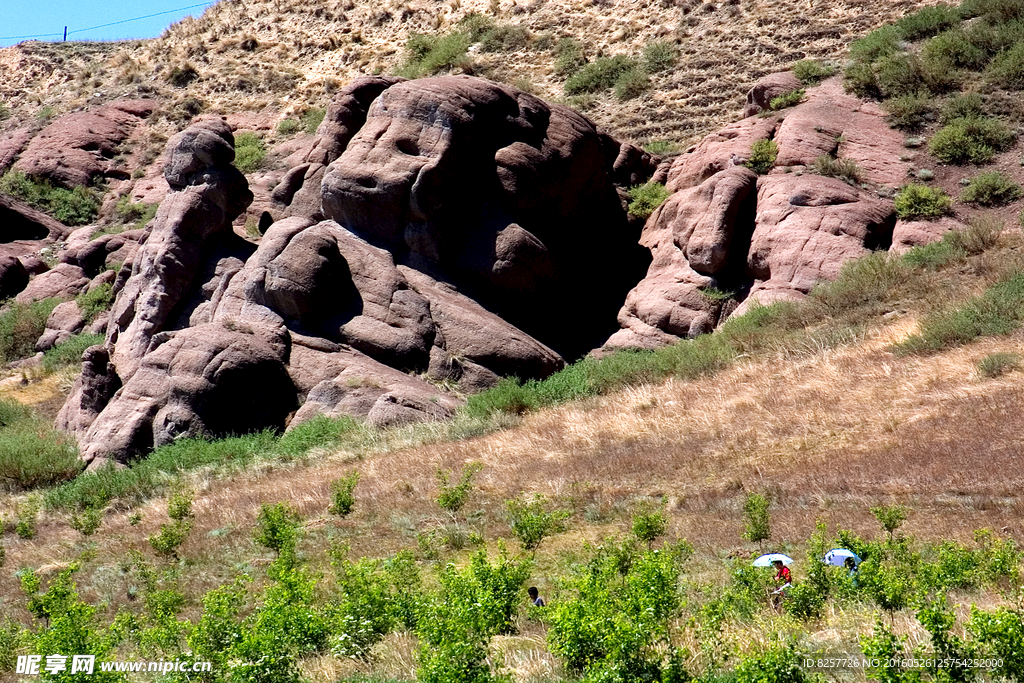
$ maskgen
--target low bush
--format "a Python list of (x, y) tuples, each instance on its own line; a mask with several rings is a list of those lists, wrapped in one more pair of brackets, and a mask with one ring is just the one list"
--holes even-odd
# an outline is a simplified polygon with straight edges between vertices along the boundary
[(266, 156), (266, 149), (264, 143), (256, 133), (244, 132), (235, 135), (235, 167), (243, 173), (252, 173), (261, 167)]
[(974, 177), (961, 193), (960, 200), (964, 202), (978, 204), (984, 206), (1002, 206), (1018, 199), (1024, 193), (1024, 189), (1000, 171), (991, 171)]
[(935, 218), (952, 213), (952, 199), (942, 190), (918, 184), (910, 184), (901, 189), (895, 197), (895, 208), (898, 216), (903, 219), (926, 218)]
[(769, 109), (773, 111), (779, 110), (797, 105), (804, 98), (806, 90), (799, 89), (771, 99), (769, 103)]
[(100, 189), (78, 186), (70, 190), (55, 186), (48, 181), (34, 178), (18, 171), (10, 170), (0, 178), (0, 192), (13, 196), (52, 216), (62, 223), (71, 226), (87, 225), (94, 220), (99, 210), (101, 193)]
[(928, 145), (930, 153), (946, 163), (959, 164), (973, 163), (978, 164), (987, 162), (998, 152), (1006, 149), (1015, 141), (1015, 134), (1004, 124), (997, 120), (985, 117), (972, 117), (953, 120), (935, 134)]
[(854, 61), (845, 68), (843, 73), (844, 79), (844, 88), (859, 97), (868, 98), (880, 97), (880, 92), (874, 70), (869, 62)]
[(195, 67), (188, 62), (183, 64), (174, 66), (168, 74), (167, 80), (172, 86), (181, 88), (186, 86), (193, 81), (199, 78), (199, 74)]
[(481, 47), (484, 52), (509, 52), (526, 49), (530, 44), (531, 35), (528, 29), (519, 25), (498, 25), (481, 40)]
[(615, 87), (619, 79), (639, 69), (639, 65), (636, 60), (625, 55), (616, 55), (612, 57), (602, 57), (588, 64), (567, 79), (563, 89), (567, 95), (577, 95), (587, 93), (593, 93)]
[(262, 504), (256, 520), (256, 528), (253, 535), (255, 541), (259, 544), (280, 554), (293, 550), (297, 541), (302, 517), (290, 504), (282, 502), (273, 505), (266, 503)]
[(972, 42), (968, 33), (964, 28), (956, 28), (936, 36), (925, 42), (921, 49), (922, 58), (926, 64), (939, 68), (943, 66), (950, 68), (959, 68), (976, 70), (982, 68), (988, 61), (990, 55), (987, 51)]
[(42, 365), (45, 372), (53, 372), (62, 367), (75, 366), (81, 363), (82, 356), (85, 350), (92, 346), (103, 343), (105, 337), (100, 334), (78, 334), (48, 350), (44, 354)]
[(929, 86), (925, 73), (924, 65), (917, 55), (905, 53), (897, 53), (883, 57), (874, 64), (876, 81), (879, 90), (884, 98), (889, 98), (917, 93), (929, 90)]
[(900, 48), (900, 43), (903, 39), (903, 35), (900, 29), (893, 25), (886, 25), (875, 30), (864, 37), (853, 42), (849, 47), (851, 59), (861, 63), (869, 64), (881, 58), (898, 52)]
[(907, 266), (901, 259), (884, 251), (876, 251), (863, 257), (847, 262), (843, 265), (837, 278), (831, 282), (824, 282), (815, 287), (811, 294), (812, 301), (833, 315), (871, 305), (874, 302), (884, 301), (897, 286), (907, 279)]
[(795, 76), (805, 85), (813, 85), (822, 80), (836, 74), (837, 68), (832, 63), (816, 60), (801, 60), (793, 64), (792, 69)]
[(464, 466), (457, 483), (451, 482), (452, 472), (438, 468), (437, 472), (438, 486), (437, 503), (443, 509), (453, 514), (461, 510), (464, 506), (472, 489), (473, 478), (483, 469), (482, 463), (469, 463)]
[(659, 183), (650, 182), (646, 184), (630, 188), (629, 193), (630, 201), (628, 205), (628, 212), (630, 216), (647, 219), (668, 197), (669, 193), (665, 186)]
[(756, 141), (752, 144), (750, 158), (745, 164), (749, 168), (759, 175), (767, 174), (774, 166), (779, 150), (778, 145), (772, 140), (762, 139)]
[(960, 14), (964, 18), (982, 17), (992, 23), (999, 23), (1012, 21), (1024, 18), (1024, 7), (1019, 0), (963, 0), (960, 7)]
[(358, 483), (359, 477), (359, 472), (354, 470), (348, 474), (331, 482), (331, 503), (328, 510), (331, 514), (336, 514), (342, 517), (349, 515), (354, 507), (355, 503), (354, 491)]
[(653, 74), (668, 70), (674, 66), (678, 58), (678, 49), (674, 42), (668, 41), (653, 41), (645, 45), (642, 52), (644, 70), (649, 74)]
[(933, 111), (932, 98), (925, 93), (913, 93), (886, 100), (883, 106), (888, 113), (888, 119), (890, 126), (901, 128), (907, 130), (915, 130), (921, 127), (929, 118)]
[(300, 116), (300, 124), (303, 130), (308, 134), (315, 134), (319, 126), (322, 122), (326, 114), (326, 110), (322, 108), (318, 108), (314, 107), (307, 110)]
[(555, 74), (562, 78), (569, 78), (581, 70), (587, 62), (584, 53), (582, 44), (573, 38), (563, 37), (556, 44), (553, 51), (555, 56)]
[(277, 133), (284, 135), (291, 135), (298, 131), (301, 127), (299, 122), (294, 119), (288, 118), (289, 119), (284, 119), (279, 122), (276, 128)]
[(1018, 274), (993, 286), (981, 295), (972, 299), (962, 306), (936, 312), (928, 316), (921, 322), (919, 331), (893, 347), (899, 353), (928, 352), (965, 344), (979, 337), (1005, 335), (1017, 329), (1024, 318), (1024, 275)]
[(91, 322), (102, 312), (109, 310), (114, 298), (111, 285), (106, 282), (95, 287), (91, 290), (78, 295), (75, 300), (86, 322)]
[(993, 85), (1008, 90), (1024, 90), (1024, 43), (1019, 43), (1010, 49), (995, 56), (989, 64), (985, 71), (986, 80)]
[(650, 86), (650, 82), (647, 76), (639, 69), (633, 69), (623, 73), (617, 78), (614, 88), (615, 94), (618, 101), (622, 102), (641, 96)]
[(397, 71), (397, 75), (409, 78), (416, 78), (433, 75), (459, 68), (466, 69), (470, 63), (466, 53), (472, 43), (469, 34), (464, 32), (456, 32), (441, 37), (418, 34), (413, 34), (406, 43), (406, 59)]
[(941, 114), (941, 120), (944, 125), (948, 124), (960, 119), (975, 119), (984, 117), (985, 113), (983, 100), (979, 94), (971, 92), (959, 95), (951, 99), (942, 107)]
[(680, 151), (680, 146), (676, 141), (660, 139), (662, 140), (651, 140), (643, 146), (644, 151), (651, 154), (664, 155), (675, 153)]
[(139, 229), (144, 228), (155, 215), (160, 204), (132, 203), (130, 195), (124, 195), (118, 202), (115, 209), (118, 221), (124, 224), (134, 223), (134, 228)]
[(317, 415), (311, 419), (293, 427), (280, 437), (273, 449), (278, 454), (290, 457), (298, 457), (315, 448), (329, 449), (339, 444), (344, 437), (360, 429), (361, 425), (356, 419), (350, 416), (343, 416), (336, 418), (330, 418), (323, 415)]
[(570, 516), (570, 512), (557, 510), (548, 510), (549, 504), (546, 498), (541, 494), (535, 494), (531, 499), (522, 496), (506, 501), (506, 510), (510, 526), (514, 534), (518, 539), (524, 550), (535, 550), (544, 538), (561, 532), (565, 530), (564, 520)]
[(811, 168), (813, 173), (824, 176), (838, 178), (852, 185), (857, 185), (861, 180), (863, 171), (853, 160), (833, 158), (827, 155), (822, 155), (817, 158)]
[(49, 424), (26, 417), (0, 430), (0, 486), (16, 491), (46, 486), (71, 479), (81, 471), (82, 465), (74, 439), (53, 429)]
[(51, 298), (26, 304), (11, 302), (0, 315), (0, 363), (7, 363), (34, 355), (36, 342), (45, 329), (46, 320), (59, 302), (59, 299)]
[(905, 16), (894, 24), (906, 40), (915, 41), (935, 35), (960, 24), (961, 16), (958, 7), (942, 4), (924, 8)]
[(942, 240), (913, 248), (903, 255), (904, 262), (913, 267), (928, 270), (937, 270), (951, 263), (960, 261), (968, 254), (950, 239), (945, 238), (952, 233), (948, 233)]

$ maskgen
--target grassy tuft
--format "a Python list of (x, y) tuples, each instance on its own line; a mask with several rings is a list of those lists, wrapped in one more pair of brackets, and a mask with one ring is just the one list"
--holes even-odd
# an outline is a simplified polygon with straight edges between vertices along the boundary
[(244, 132), (235, 136), (235, 167), (243, 173), (252, 173), (261, 167), (266, 156), (266, 149), (262, 140), (256, 133)]
[(935, 218), (952, 213), (952, 199), (942, 190), (918, 184), (910, 184), (901, 189), (895, 197), (895, 208), (898, 216), (903, 219), (927, 218), (925, 219)]
[(806, 93), (804, 89), (799, 89), (771, 99), (769, 103), (769, 109), (773, 111), (779, 110), (794, 106), (800, 103)]
[[(14, 420), (0, 430), (0, 486), (16, 491), (45, 486), (70, 479), (80, 472), (82, 466), (73, 438), (56, 431), (48, 424), (25, 415)], [(11, 416), (15, 411), (0, 402), (0, 412)]]
[(959, 8), (944, 4), (940, 4), (935, 6), (927, 7), (906, 16), (894, 24), (906, 40), (915, 41), (932, 36), (958, 25), (961, 20)]
[(998, 151), (1002, 151), (1013, 144), (1016, 136), (1006, 125), (997, 120), (980, 116), (954, 120), (936, 133), (929, 143), (929, 151), (935, 156), (946, 163), (959, 164), (973, 163), (978, 164), (988, 162)]
[(1007, 352), (996, 352), (987, 355), (980, 360), (977, 365), (977, 371), (980, 376), (988, 378), (994, 378), (1013, 371), (1019, 371), (1021, 368), (1021, 362), (1022, 358), (1020, 354)]
[(20, 172), (11, 170), (0, 177), (0, 192), (15, 197), (52, 216), (66, 225), (73, 226), (86, 225), (94, 220), (99, 210), (101, 193), (98, 189), (78, 186), (71, 190), (55, 186), (48, 181), (34, 178)]
[(87, 348), (103, 343), (105, 336), (98, 334), (78, 334), (46, 351), (43, 358), (42, 367), (45, 372), (50, 373), (62, 367), (78, 365), (81, 361), (82, 355)]
[(755, 141), (752, 145), (750, 157), (745, 165), (753, 170), (759, 175), (763, 175), (767, 173), (774, 167), (778, 152), (778, 145), (772, 140), (763, 139)]
[(1015, 331), (1024, 319), (1024, 274), (1018, 273), (994, 285), (981, 295), (972, 299), (962, 306), (933, 313), (920, 322), (920, 331), (894, 346), (894, 351), (905, 353), (932, 352), (968, 343), (979, 337), (1005, 335)]
[(983, 100), (979, 94), (971, 92), (956, 96), (950, 100), (942, 107), (941, 114), (941, 120), (943, 124), (948, 124), (959, 119), (972, 119), (984, 117), (985, 113)]
[(835, 159), (827, 155), (822, 155), (817, 158), (812, 167), (813, 173), (824, 176), (835, 177), (840, 179), (852, 185), (858, 184), (862, 177), (863, 171), (854, 161), (847, 159)]
[(24, 304), (13, 302), (0, 314), (0, 362), (7, 363), (33, 355), (35, 351), (35, 344), (45, 329), (46, 320), (59, 302), (59, 299), (51, 298), (40, 301)]
[(587, 63), (581, 43), (573, 38), (562, 37), (554, 47), (555, 63), (554, 67), (556, 75), (562, 78), (568, 78), (579, 72)]
[(913, 93), (896, 97), (885, 101), (884, 106), (889, 115), (888, 119), (890, 126), (896, 127), (908, 130), (916, 130), (922, 126), (933, 112), (932, 98), (927, 93)]
[(645, 45), (642, 52), (644, 70), (649, 74), (653, 74), (668, 70), (674, 66), (678, 58), (678, 48), (672, 41), (653, 41)]
[(792, 65), (792, 70), (795, 76), (805, 85), (812, 85), (835, 74), (837, 70), (834, 64), (817, 60), (801, 60)]
[(599, 58), (594, 62), (587, 64), (576, 73), (569, 77), (564, 86), (564, 90), (567, 95), (577, 95), (587, 93), (594, 93), (615, 87), (621, 78), (634, 79), (631, 73), (639, 70), (639, 63), (634, 59), (624, 55), (614, 55), (616, 56)]
[(629, 215), (640, 218), (647, 218), (668, 198), (669, 193), (665, 186), (659, 183), (650, 182), (644, 185), (636, 186), (629, 189), (630, 202), (628, 206)]
[(1021, 187), (1000, 171), (991, 171), (974, 177), (960, 195), (960, 201), (987, 206), (1001, 206), (1009, 203), (1021, 197), (1024, 192)]

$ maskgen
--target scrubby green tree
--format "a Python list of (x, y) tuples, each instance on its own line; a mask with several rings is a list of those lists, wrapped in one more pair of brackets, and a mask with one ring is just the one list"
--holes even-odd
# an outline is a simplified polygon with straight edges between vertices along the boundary
[(571, 514), (567, 511), (548, 510), (548, 501), (544, 495), (537, 493), (531, 498), (518, 497), (514, 499), (506, 501), (506, 509), (510, 525), (513, 532), (519, 540), (524, 550), (535, 550), (544, 538), (564, 530), (564, 521)]
[(329, 512), (344, 517), (350, 514), (355, 504), (354, 490), (358, 483), (360, 476), (358, 471), (353, 471), (342, 477), (331, 482), (331, 503), (329, 507)]
[(288, 551), (293, 551), (298, 538), (301, 515), (290, 505), (284, 502), (280, 502), (274, 505), (263, 503), (257, 518), (254, 540), (259, 544), (276, 552), (280, 555)]
[(483, 469), (482, 463), (471, 463), (464, 465), (458, 483), (451, 483), (452, 472), (448, 470), (437, 469), (438, 487), (437, 503), (443, 509), (453, 514), (459, 512), (464, 506), (471, 490), (473, 478)]
[(746, 497), (743, 505), (744, 525), (743, 538), (756, 543), (769, 540), (771, 535), (770, 524), (770, 502), (767, 497), (761, 494), (751, 494)]

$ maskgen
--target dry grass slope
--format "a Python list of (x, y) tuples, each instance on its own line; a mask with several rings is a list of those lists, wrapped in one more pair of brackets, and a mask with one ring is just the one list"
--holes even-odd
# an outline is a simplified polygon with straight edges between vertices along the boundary
[[(224, 113), (269, 110), (292, 116), (312, 107), (324, 107), (334, 90), (359, 74), (393, 71), (402, 60), (405, 41), (414, 33), (450, 33), (469, 12), (492, 15), (499, 23), (524, 26), (533, 38), (529, 46), (509, 52), (473, 54), (472, 73), (527, 87), (544, 98), (563, 101), (562, 80), (554, 74), (552, 47), (561, 36), (579, 39), (589, 60), (617, 54), (639, 55), (647, 43), (666, 40), (676, 43), (680, 57), (675, 67), (652, 76), (652, 87), (643, 96), (621, 103), (609, 95), (572, 97), (568, 103), (582, 109), (601, 126), (636, 143), (665, 139), (684, 144), (738, 117), (743, 94), (755, 79), (805, 58), (842, 59), (849, 41), (934, 0), (765, 0), (708, 2), (679, 0), (638, 3), (631, 0), (395, 0), (325, 0), (313, 4), (296, 0), (222, 0), (199, 17), (175, 24), (156, 40), (124, 43), (27, 43), (0, 51), (0, 94), (14, 111), (32, 115), (47, 105), (66, 112), (90, 101), (137, 95), (168, 97), (179, 105), (195, 98), (209, 111)], [(192, 68), (195, 80), (170, 79)]]

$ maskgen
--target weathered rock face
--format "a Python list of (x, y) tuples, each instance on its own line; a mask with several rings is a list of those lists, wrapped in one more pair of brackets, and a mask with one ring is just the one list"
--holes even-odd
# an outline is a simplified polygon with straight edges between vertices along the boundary
[(113, 102), (91, 111), (77, 112), (63, 116), (50, 124), (28, 142), (14, 166), (18, 170), (30, 175), (46, 178), (57, 184), (70, 188), (79, 185), (88, 185), (94, 176), (127, 177), (127, 173), (112, 162), (118, 151), (118, 146), (126, 140), (136, 125), (151, 114), (157, 102), (149, 100), (124, 100)]
[(614, 312), (608, 302), (621, 299), (646, 263), (625, 227), (626, 219), (611, 177), (621, 146), (598, 133), (590, 122), (577, 113), (499, 84), (468, 77), (447, 77), (398, 83), (384, 90), (370, 107), (364, 125), (328, 169), (322, 184), (323, 214), (372, 243), (388, 250), (398, 263), (442, 276), (487, 308), (565, 356), (579, 356), (607, 334)]
[[(809, 91), (805, 103), (766, 117), (749, 117), (711, 135), (672, 162), (666, 187), (675, 193), (648, 219), (641, 242), (655, 257), (646, 277), (630, 292), (618, 317), (622, 329), (607, 340), (607, 346), (652, 348), (709, 331), (728, 315), (740, 315), (754, 305), (804, 298), (818, 281), (835, 278), (844, 262), (873, 250), (930, 238), (933, 227), (907, 225), (894, 237), (895, 214), (892, 202), (833, 178), (785, 172), (811, 165), (822, 155), (854, 160), (868, 184), (893, 186), (902, 182), (909, 167), (898, 160), (903, 138), (889, 128), (880, 109), (844, 94), (837, 78)], [(770, 76), (753, 88), (747, 100), (751, 111), (763, 110), (771, 98), (800, 87), (791, 74)], [(759, 178), (744, 167), (752, 144), (758, 139), (773, 139), (779, 147), (775, 170)], [(724, 311), (718, 301), (701, 293), (710, 288), (735, 292), (743, 302)]]

